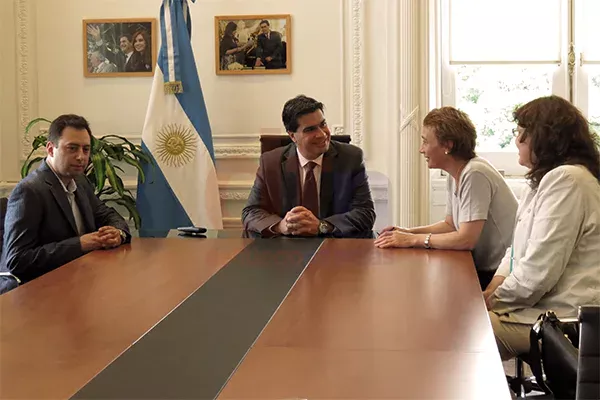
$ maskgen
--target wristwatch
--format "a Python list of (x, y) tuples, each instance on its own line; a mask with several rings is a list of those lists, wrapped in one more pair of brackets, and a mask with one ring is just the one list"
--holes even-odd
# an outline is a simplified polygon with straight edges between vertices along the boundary
[(428, 233), (424, 241), (424, 248), (427, 249), (431, 249), (430, 240), (432, 233)]
[(123, 230), (119, 229), (118, 230), (121, 237), (121, 244), (125, 243), (126, 239), (127, 239), (127, 235)]
[(319, 234), (324, 235), (331, 233), (332, 230), (333, 232), (333, 227), (331, 224), (324, 220), (320, 220), (319, 222), (318, 229)]

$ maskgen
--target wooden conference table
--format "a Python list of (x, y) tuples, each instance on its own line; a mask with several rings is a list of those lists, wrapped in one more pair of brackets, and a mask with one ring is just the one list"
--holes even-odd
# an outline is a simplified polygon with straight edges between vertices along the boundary
[(134, 239), (131, 245), (87, 255), (0, 297), (0, 399), (213, 399), (299, 399), (351, 398), (508, 399), (510, 395), (469, 252), (376, 249), (370, 239)]

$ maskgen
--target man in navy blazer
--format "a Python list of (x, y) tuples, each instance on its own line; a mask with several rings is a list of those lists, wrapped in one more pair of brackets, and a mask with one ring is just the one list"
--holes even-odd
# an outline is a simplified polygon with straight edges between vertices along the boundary
[(364, 164), (362, 150), (352, 145), (331, 141), (329, 128), (323, 114), (324, 104), (301, 94), (286, 103), (282, 114), (283, 123), (293, 142), (288, 146), (277, 148), (262, 155), (254, 184), (247, 203), (242, 213), (243, 224), (246, 230), (260, 233), (264, 236), (281, 235), (308, 236), (331, 235), (339, 237), (352, 236), (370, 231), (375, 223), (375, 212)]
[(91, 132), (87, 121), (82, 117), (75, 115), (62, 115), (53, 121), (49, 129), (46, 158), (39, 167), (16, 185), (9, 198), (6, 214), (2, 256), (0, 263), (0, 293), (32, 280), (93, 250), (113, 248), (131, 240), (127, 223), (117, 212), (107, 206), (95, 196), (93, 188), (85, 176), (84, 171), (89, 161), (91, 146)]

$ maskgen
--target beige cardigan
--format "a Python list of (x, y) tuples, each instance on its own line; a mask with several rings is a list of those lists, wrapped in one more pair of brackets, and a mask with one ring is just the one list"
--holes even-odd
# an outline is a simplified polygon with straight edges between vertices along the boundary
[(500, 319), (509, 322), (533, 324), (539, 315), (548, 310), (553, 310), (559, 318), (576, 318), (578, 306), (589, 304), (600, 304), (600, 184), (587, 168), (581, 166), (563, 165), (552, 170), (543, 177), (537, 190), (527, 189), (520, 200), (514, 236), (514, 252), (511, 273), (511, 248), (508, 249), (496, 273), (506, 278), (493, 294), (491, 310), (500, 315)]

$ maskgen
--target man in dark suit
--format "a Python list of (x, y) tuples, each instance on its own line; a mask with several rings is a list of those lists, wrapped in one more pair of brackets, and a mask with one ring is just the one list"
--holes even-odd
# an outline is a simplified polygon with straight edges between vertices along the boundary
[(256, 66), (264, 65), (266, 69), (278, 69), (285, 68), (285, 60), (283, 60), (283, 48), (282, 37), (280, 33), (275, 31), (270, 30), (270, 24), (268, 20), (264, 20), (260, 22), (261, 33), (257, 39), (257, 55)]
[(95, 196), (93, 189), (83, 172), (88, 164), (91, 147), (91, 132), (87, 121), (82, 117), (74, 115), (62, 115), (52, 122), (49, 129), (46, 158), (37, 169), (17, 184), (9, 198), (6, 215), (2, 257), (0, 263), (0, 293), (11, 289), (19, 283), (26, 283), (91, 251), (112, 248), (131, 241), (126, 221), (115, 211), (107, 206)]
[(119, 73), (120, 72), (132, 71), (131, 62), (131, 57), (134, 53), (134, 49), (132, 40), (132, 36), (129, 34), (123, 34), (119, 39), (119, 46), (121, 50), (121, 53), (117, 53), (115, 62), (118, 68)]
[(356, 235), (370, 231), (375, 223), (375, 214), (361, 149), (352, 145), (331, 141), (329, 128), (323, 114), (324, 104), (301, 94), (285, 104), (282, 115), (283, 123), (293, 143), (265, 153), (261, 156), (259, 169), (247, 203), (241, 215), (245, 229), (260, 233), (264, 236), (280, 235), (312, 236), (331, 235), (339, 237)]

